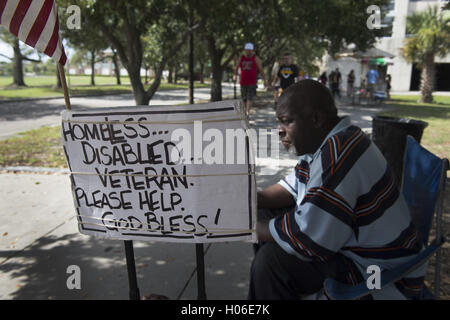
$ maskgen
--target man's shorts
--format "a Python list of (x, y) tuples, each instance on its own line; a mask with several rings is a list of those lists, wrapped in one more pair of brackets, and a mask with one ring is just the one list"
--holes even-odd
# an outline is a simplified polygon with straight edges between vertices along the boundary
[(373, 84), (369, 83), (367, 86), (367, 91), (371, 94), (373, 94), (375, 90), (375, 84)]
[(254, 86), (241, 86), (241, 95), (243, 100), (245, 101), (250, 100), (250, 101), (253, 100), (253, 99), (256, 94), (256, 85)]

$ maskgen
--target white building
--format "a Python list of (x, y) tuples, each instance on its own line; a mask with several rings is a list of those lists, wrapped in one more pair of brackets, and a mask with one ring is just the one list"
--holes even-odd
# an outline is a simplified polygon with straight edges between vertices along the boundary
[[(377, 39), (375, 48), (355, 56), (347, 52), (338, 55), (339, 58), (335, 60), (329, 56), (324, 57), (321, 69), (329, 74), (333, 70), (338, 67), (343, 77), (343, 85), (346, 81), (346, 76), (352, 68), (354, 69), (356, 77), (355, 86), (359, 86), (368, 69), (367, 60), (377, 56), (372, 54), (378, 50), (381, 56), (387, 57), (388, 64), (381, 68), (382, 74), (390, 74), (392, 78), (391, 83), (392, 91), (415, 91), (419, 90), (420, 82), (420, 71), (415, 64), (411, 64), (404, 59), (402, 53), (407, 36), (406, 31), (406, 26), (407, 16), (411, 15), (415, 12), (419, 12), (425, 10), (430, 6), (434, 6), (438, 5), (442, 8), (446, 1), (440, 0), (392, 0), (391, 5), (383, 10), (390, 10), (387, 14), (382, 26), (386, 28), (393, 28), (390, 36)], [(450, 54), (444, 58), (436, 57), (436, 74), (435, 91), (450, 91)], [(366, 58), (361, 58), (362, 54)]]
[[(376, 47), (380, 49), (388, 52), (394, 55), (393, 64), (387, 67), (387, 72), (392, 75), (392, 91), (402, 91), (419, 90), (420, 80), (420, 73), (416, 66), (406, 61), (403, 57), (401, 51), (403, 49), (407, 35), (406, 32), (406, 24), (407, 16), (412, 15), (413, 13), (425, 10), (430, 6), (434, 6), (438, 5), (441, 7), (447, 2), (440, 0), (395, 0), (393, 15), (392, 36), (379, 39)], [(436, 91), (450, 91), (450, 55), (444, 58), (436, 58)]]

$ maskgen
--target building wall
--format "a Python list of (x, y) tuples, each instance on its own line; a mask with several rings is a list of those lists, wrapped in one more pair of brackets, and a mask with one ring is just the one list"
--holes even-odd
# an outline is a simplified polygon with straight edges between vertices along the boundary
[[(393, 28), (392, 37), (384, 38), (379, 39), (376, 47), (395, 55), (393, 66), (388, 66), (387, 72), (392, 75), (392, 91), (409, 91), (411, 82), (412, 70), (412, 65), (403, 58), (402, 53), (404, 46), (406, 34), (406, 24), (407, 16), (413, 14), (414, 12), (426, 10), (428, 6), (443, 5), (445, 1), (437, 0), (420, 1), (408, 0), (395, 0)], [(450, 54), (443, 58), (436, 57), (436, 62), (441, 63), (450, 63)]]

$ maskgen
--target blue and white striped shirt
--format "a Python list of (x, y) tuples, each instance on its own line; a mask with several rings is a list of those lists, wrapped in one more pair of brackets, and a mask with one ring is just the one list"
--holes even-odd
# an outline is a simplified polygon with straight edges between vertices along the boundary
[[(293, 172), (278, 183), (290, 192), (296, 201), (295, 209), (271, 220), (269, 226), (272, 237), (285, 251), (302, 259), (325, 262), (339, 254), (343, 265), (337, 267), (342, 271), (338, 281), (354, 284), (364, 281), (371, 275), (366, 272), (368, 265), (378, 265), (382, 271), (399, 265), (409, 260), (422, 250), (422, 243), (414, 226), (406, 203), (399, 190), (397, 182), (381, 152), (359, 128), (352, 125), (348, 117), (344, 117), (331, 131), (315, 154), (301, 156)], [(420, 293), (426, 268), (426, 264), (407, 277), (381, 290), (373, 290), (371, 297), (377, 299), (396, 299), (413, 298)]]

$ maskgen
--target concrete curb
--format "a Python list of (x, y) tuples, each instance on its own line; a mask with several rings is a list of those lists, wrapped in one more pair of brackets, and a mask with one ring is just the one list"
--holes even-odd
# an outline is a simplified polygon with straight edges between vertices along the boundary
[(16, 167), (0, 167), (0, 172), (13, 173), (25, 172), (26, 173), (47, 174), (69, 174), (70, 170), (66, 168), (52, 168), (40, 167), (22, 166), (18, 166)]
[[(22, 102), (38, 100), (60, 99), (64, 99), (64, 95), (60, 96), (40, 97), (35, 98), (13, 99), (8, 99), (0, 98), (0, 104), (2, 104), (12, 102)], [(122, 93), (114, 92), (109, 92), (93, 94), (70, 95), (70, 98), (93, 97), (105, 96), (112, 95), (122, 95), (129, 94), (133, 95), (133, 92), (131, 88), (130, 92), (120, 92)], [(165, 89), (161, 89), (158, 91), (164, 91), (179, 90), (183, 88), (167, 88)]]
[[(64, 99), (64, 96), (53, 96), (49, 97), (30, 98), (20, 99), (0, 99), (0, 104), (10, 103), (15, 102), (20, 102), (46, 100), (60, 99)], [(70, 95), (70, 98), (89, 97), (107, 96), (110, 95), (119, 95), (132, 94), (132, 92), (127, 93), (125, 92), (120, 93), (116, 93), (111, 93), (92, 94), (76, 95)]]

